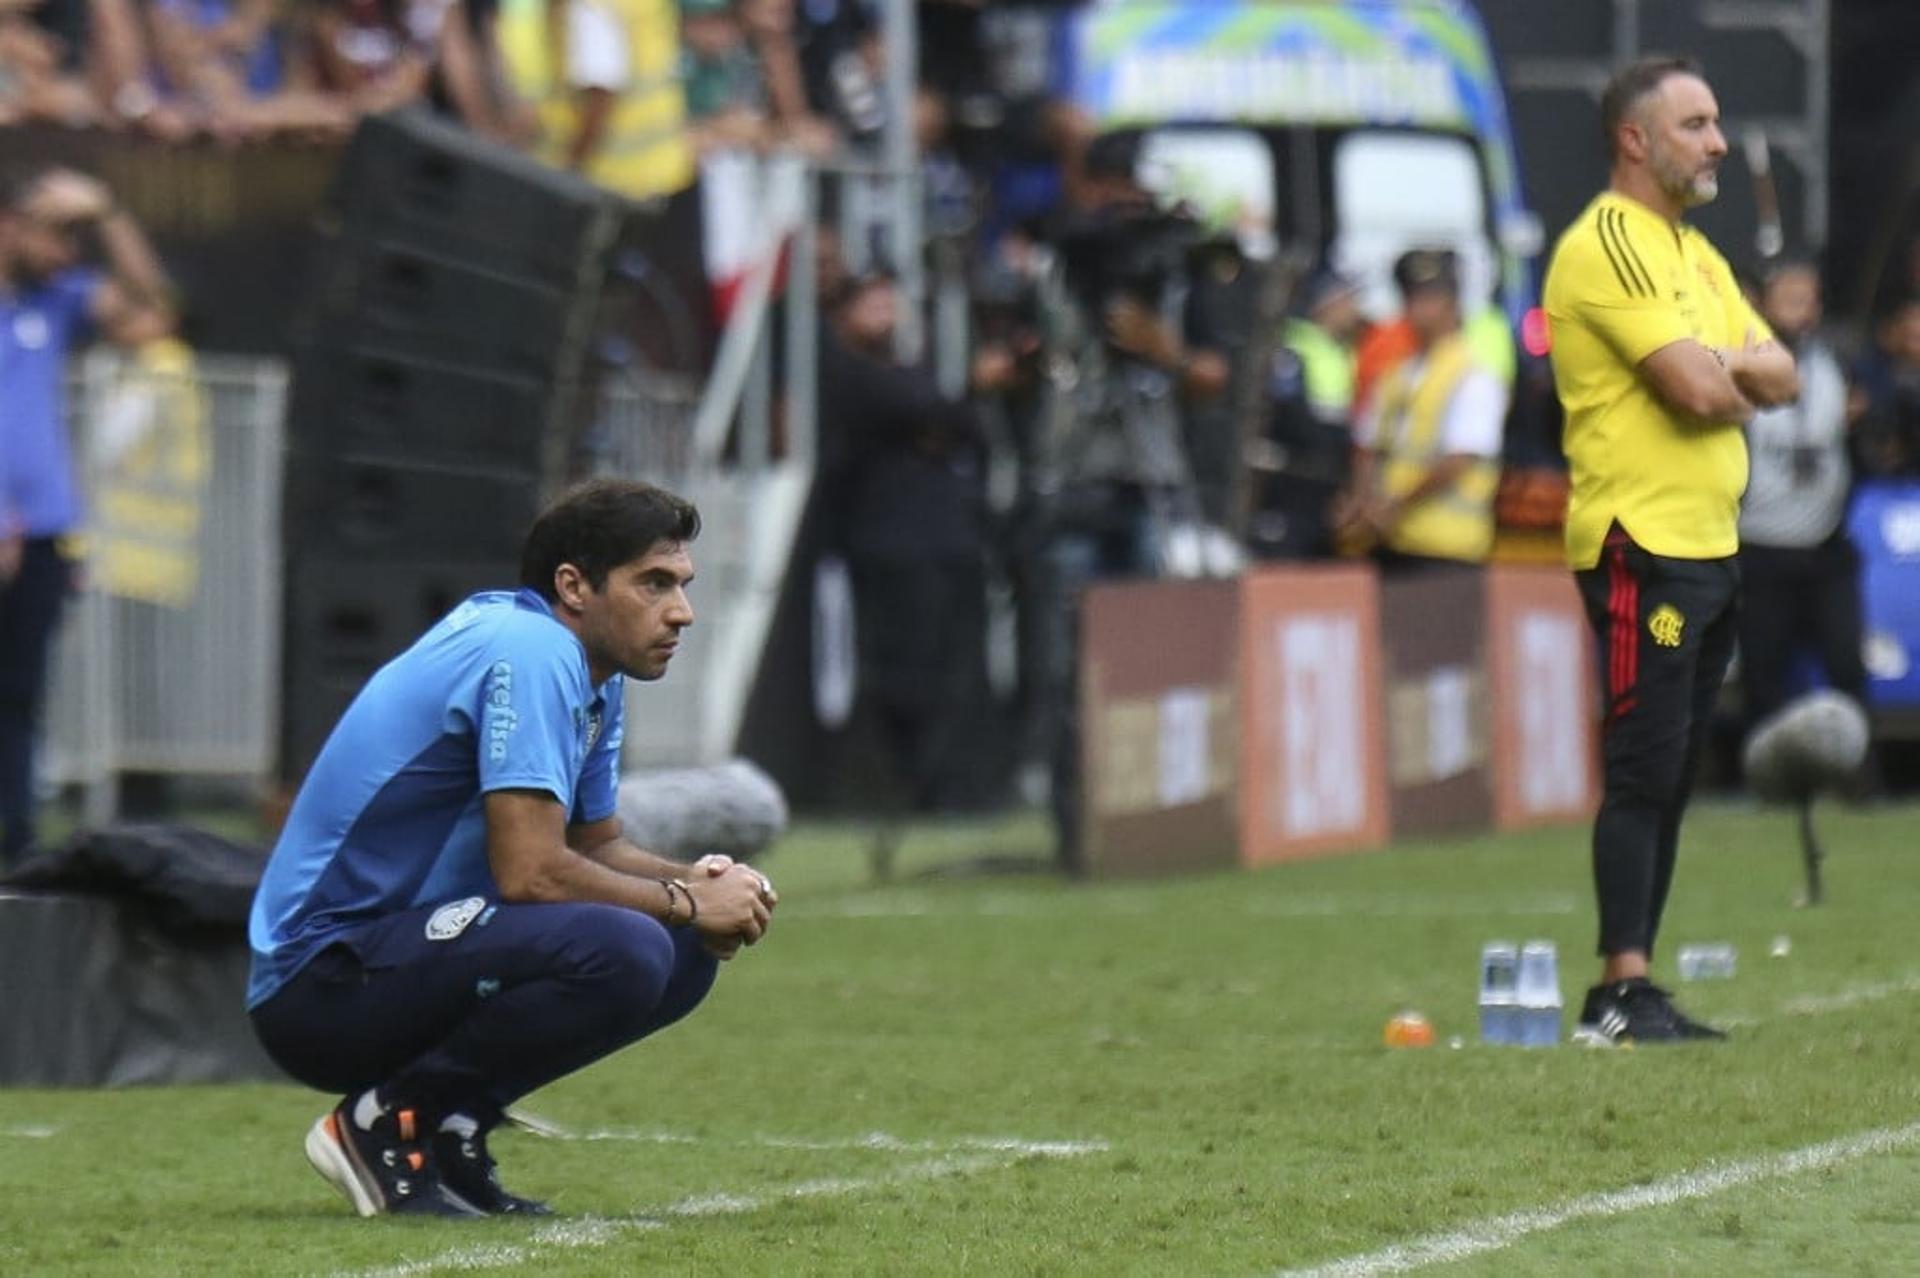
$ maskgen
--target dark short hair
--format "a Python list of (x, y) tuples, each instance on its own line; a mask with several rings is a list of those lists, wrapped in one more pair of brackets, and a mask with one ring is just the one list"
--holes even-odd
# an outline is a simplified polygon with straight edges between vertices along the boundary
[(1608, 156), (1613, 156), (1618, 127), (1644, 98), (1658, 90), (1667, 79), (1677, 75), (1685, 75), (1705, 80), (1705, 69), (1698, 60), (1686, 55), (1656, 55), (1640, 59), (1618, 70), (1608, 82), (1601, 99), (1601, 123)]
[(554, 575), (561, 564), (574, 564), (596, 590), (603, 586), (610, 570), (639, 558), (660, 543), (687, 543), (699, 536), (700, 516), (693, 504), (668, 491), (645, 482), (620, 479), (594, 479), (571, 488), (539, 516), (528, 533), (522, 549), (520, 585), (538, 592), (551, 603), (555, 598)]
[(1393, 266), (1393, 277), (1404, 298), (1422, 290), (1435, 289), (1450, 292), (1457, 297), (1459, 290), (1458, 254), (1447, 248), (1414, 248), (1402, 253)]
[(1784, 275), (1803, 272), (1812, 274), (1819, 280), (1822, 274), (1818, 262), (1809, 255), (1786, 253), (1769, 260), (1760, 267), (1756, 280), (1762, 289), (1769, 287)]

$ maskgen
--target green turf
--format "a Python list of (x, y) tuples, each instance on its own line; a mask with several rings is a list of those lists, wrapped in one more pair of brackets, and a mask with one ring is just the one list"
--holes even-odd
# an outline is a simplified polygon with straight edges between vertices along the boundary
[[(906, 844), (891, 886), (872, 886), (860, 829), (805, 827), (768, 862), (786, 897), (772, 937), (731, 966), (709, 1004), (687, 1024), (530, 1099), (527, 1109), (566, 1128), (647, 1138), (562, 1141), (508, 1133), (495, 1142), (513, 1188), (554, 1198), (567, 1224), (360, 1222), (304, 1165), (298, 1139), (325, 1100), (288, 1086), (0, 1095), (0, 1274), (344, 1272), (403, 1266), (556, 1273), (1264, 1273), (1362, 1253), (1534, 1209), (1920, 1120), (1920, 949), (1914, 946), (1915, 809), (1828, 815), (1830, 903), (1810, 911), (1789, 907), (1800, 877), (1791, 824), (1781, 816), (1720, 807), (1692, 819), (1667, 939), (1726, 940), (1740, 948), (1735, 980), (1680, 988), (1688, 1010), (1745, 1024), (1731, 1045), (1630, 1052), (1488, 1050), (1472, 1043), (1477, 947), (1490, 937), (1555, 939), (1571, 1000), (1587, 979), (1592, 926), (1582, 830), (1417, 845), (1266, 870), (1146, 883), (1068, 886), (1045, 874), (925, 875), (977, 853), (1039, 855), (1045, 832), (1033, 818), (920, 831)], [(1564, 1224), (1454, 1267), (1473, 1273), (1906, 1273), (1920, 1270), (1920, 1142), (1660, 1208)], [(1443, 1042), (1426, 1052), (1383, 1049), (1381, 1025), (1400, 1008), (1424, 1010)], [(1091, 1152), (993, 1149), (993, 1139), (1099, 1145)], [(1778, 934), (1792, 938), (1789, 957), (1767, 957)]]

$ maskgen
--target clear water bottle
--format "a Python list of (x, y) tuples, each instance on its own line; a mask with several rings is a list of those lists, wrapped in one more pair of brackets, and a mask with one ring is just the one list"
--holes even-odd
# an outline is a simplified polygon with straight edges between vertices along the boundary
[(1737, 965), (1737, 951), (1733, 945), (1724, 943), (1681, 945), (1678, 954), (1678, 964), (1681, 981), (1692, 981), (1734, 978)]
[(1496, 941), (1487, 943), (1483, 948), (1480, 975), (1479, 1008), (1481, 1040), (1484, 1044), (1509, 1045), (1519, 1042), (1518, 1010), (1519, 950), (1512, 942)]
[(1519, 953), (1516, 995), (1519, 1044), (1529, 1047), (1556, 1046), (1560, 1039), (1562, 1001), (1557, 968), (1557, 950), (1552, 942), (1537, 940), (1525, 943)]

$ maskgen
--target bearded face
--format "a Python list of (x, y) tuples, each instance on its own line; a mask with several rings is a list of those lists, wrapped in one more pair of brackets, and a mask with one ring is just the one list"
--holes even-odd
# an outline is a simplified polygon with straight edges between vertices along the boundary
[(1662, 191), (1682, 208), (1696, 208), (1711, 201), (1718, 195), (1718, 167), (1728, 151), (1726, 140), (1720, 129), (1717, 103), (1706, 82), (1692, 75), (1672, 75), (1646, 98), (1638, 121), (1646, 139), (1646, 164)]

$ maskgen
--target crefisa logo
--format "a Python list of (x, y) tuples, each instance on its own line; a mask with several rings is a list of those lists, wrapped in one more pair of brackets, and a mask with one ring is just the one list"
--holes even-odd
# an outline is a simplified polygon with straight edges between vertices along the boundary
[(511, 664), (505, 660), (494, 663), (489, 672), (485, 688), (483, 725), (489, 760), (497, 763), (505, 760), (508, 740), (517, 727), (518, 717), (512, 706), (513, 677)]

